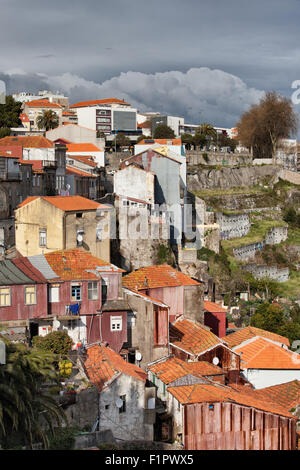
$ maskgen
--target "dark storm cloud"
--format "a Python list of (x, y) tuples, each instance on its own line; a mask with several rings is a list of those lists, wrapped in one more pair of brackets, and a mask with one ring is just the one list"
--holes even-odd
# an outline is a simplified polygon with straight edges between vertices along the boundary
[[(106, 84), (127, 84), (129, 76), (133, 84), (137, 85), (139, 74), (143, 84), (150, 83), (148, 91), (144, 88), (143, 96), (133, 97), (138, 104), (148, 106), (158, 95), (153, 77), (158, 72), (161, 86), (170, 79), (169, 73), (182, 73), (182, 80), (188, 80), (191, 68), (202, 70), (199, 79), (205, 80), (203, 68), (222, 71), (242, 80), (246, 88), (259, 90), (251, 96), (255, 102), (261, 90), (275, 90), (291, 97), (291, 83), (300, 78), (299, 61), (300, 57), (298, 20), (300, 9), (299, 0), (254, 0), (250, 2), (245, 0), (151, 0), (111, 0), (107, 2), (96, 0), (83, 0), (42, 2), (38, 0), (2, 0), (0, 19), (0, 42), (2, 49), (0, 71), (10, 73), (9, 86), (20, 86), (19, 90), (45, 88), (44, 81), (52, 86), (55, 81), (53, 77), (65, 77), (66, 83), (56, 79), (62, 89), (70, 90), (72, 100), (90, 98), (93, 93), (112, 89)], [(175, 97), (166, 92), (162, 103), (164, 110), (181, 115), (187, 115), (188, 106), (184, 107), (185, 94), (184, 89), (190, 87), (181, 83), (180, 90), (176, 86), (178, 105)], [(236, 98), (236, 106), (232, 101), (230, 106), (217, 97), (216, 106), (223, 106), (222, 113), (233, 120), (237, 114), (249, 102), (250, 92)], [(218, 113), (210, 97), (208, 115)], [(224, 75), (224, 85), (231, 87), (228, 75)], [(208, 102), (202, 95), (199, 100), (205, 108)], [(71, 76), (76, 77), (76, 85), (70, 88)], [(216, 81), (216, 93), (220, 93), (220, 82)], [(115, 92), (122, 93), (122, 88), (117, 88)], [(16, 75), (16, 69), (24, 74)], [(46, 74), (44, 78), (36, 73)], [(238, 84), (233, 78), (232, 83)]]

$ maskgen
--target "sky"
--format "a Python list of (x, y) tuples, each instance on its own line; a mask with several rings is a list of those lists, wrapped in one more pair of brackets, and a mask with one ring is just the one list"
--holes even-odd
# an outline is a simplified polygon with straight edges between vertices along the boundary
[[(62, 92), (68, 96), (71, 104), (81, 100), (110, 98), (114, 97), (124, 99), (141, 112), (149, 111), (184, 117), (186, 123), (196, 124), (207, 121), (217, 126), (234, 127), (240, 116), (253, 104), (259, 102), (265, 91), (274, 90), (289, 98), (293, 95), (292, 83), (300, 78), (300, 31), (299, 26), (300, 0), (171, 0), (71, 0), (0, 0), (0, 79), (5, 82), (8, 94), (27, 90), (34, 93), (42, 89)], [(295, 110), (300, 113), (300, 104), (295, 104)]]

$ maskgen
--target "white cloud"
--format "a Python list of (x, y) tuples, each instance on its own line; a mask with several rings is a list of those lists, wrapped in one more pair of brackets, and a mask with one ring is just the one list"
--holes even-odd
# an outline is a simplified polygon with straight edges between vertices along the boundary
[(199, 68), (191, 68), (187, 72), (171, 71), (162, 73), (148, 74), (137, 72), (131, 72), (123, 73), (100, 84), (69, 73), (58, 76), (48, 77), (46, 80), (51, 88), (65, 91), (71, 102), (88, 99), (97, 99), (113, 97), (124, 99), (141, 111), (156, 111), (178, 116), (184, 116), (187, 123), (197, 123), (205, 121), (211, 122), (216, 125), (233, 126), (243, 112), (249, 108), (251, 104), (257, 103), (264, 93), (263, 91), (248, 87), (245, 82), (238, 77), (220, 70), (214, 70), (204, 67)]

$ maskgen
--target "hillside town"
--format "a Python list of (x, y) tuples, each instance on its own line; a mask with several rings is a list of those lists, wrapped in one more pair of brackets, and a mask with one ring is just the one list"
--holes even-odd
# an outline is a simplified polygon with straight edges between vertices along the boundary
[[(204, 122), (185, 123), (185, 118), (152, 111), (141, 112), (121, 97), (104, 97), (72, 103), (64, 93), (41, 90), (36, 94), (22, 90), (7, 97), (0, 115), (8, 115), (0, 140), (0, 375), (2, 383), (14, 384), (27, 368), (38, 385), (32, 398), (40, 415), (29, 430), (20, 424), (26, 405), (15, 417), (13, 401), (5, 396), (8, 412), (0, 401), (0, 448), (63, 448), (67, 435), (73, 449), (266, 450), (295, 450), (300, 447), (300, 143), (287, 131), (278, 133), (276, 145), (257, 147), (247, 139), (243, 116), (234, 128), (223, 128)], [(49, 422), (54, 426), (56, 441), (47, 435)], [(279, 98), (273, 94), (265, 94), (271, 104)], [(41, 397), (49, 397), (49, 408), (42, 404)], [(12, 370), (21, 372), (17, 380)]]

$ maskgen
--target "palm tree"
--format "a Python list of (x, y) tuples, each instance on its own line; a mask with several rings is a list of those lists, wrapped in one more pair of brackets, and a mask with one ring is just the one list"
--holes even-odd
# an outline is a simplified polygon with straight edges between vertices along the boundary
[(206, 123), (202, 123), (197, 129), (196, 132), (197, 134), (201, 134), (207, 137), (213, 137), (216, 135), (216, 131), (214, 127), (210, 124)]
[(52, 110), (44, 110), (42, 114), (37, 117), (36, 122), (39, 129), (45, 129), (45, 131), (48, 131), (49, 129), (53, 129), (59, 126), (59, 118), (57, 114)]
[(214, 139), (216, 135), (216, 131), (214, 127), (210, 124), (206, 123), (202, 123), (196, 130), (195, 136), (196, 140), (198, 136), (198, 139), (200, 136), (204, 137), (207, 146), (212, 139)]
[(53, 380), (57, 380), (57, 373), (54, 367), (54, 357), (51, 353), (33, 350), (24, 345), (6, 342), (6, 353), (7, 361), (5, 365), (0, 366), (0, 443), (5, 447), (9, 446), (9, 442), (14, 434), (19, 435), (21, 444), (28, 444), (31, 448), (34, 442), (42, 442), (45, 448), (48, 446), (47, 429), (53, 432), (53, 421), (59, 426), (62, 420), (66, 419), (63, 411), (58, 405), (55, 399), (43, 392), (42, 386), (45, 381)]

